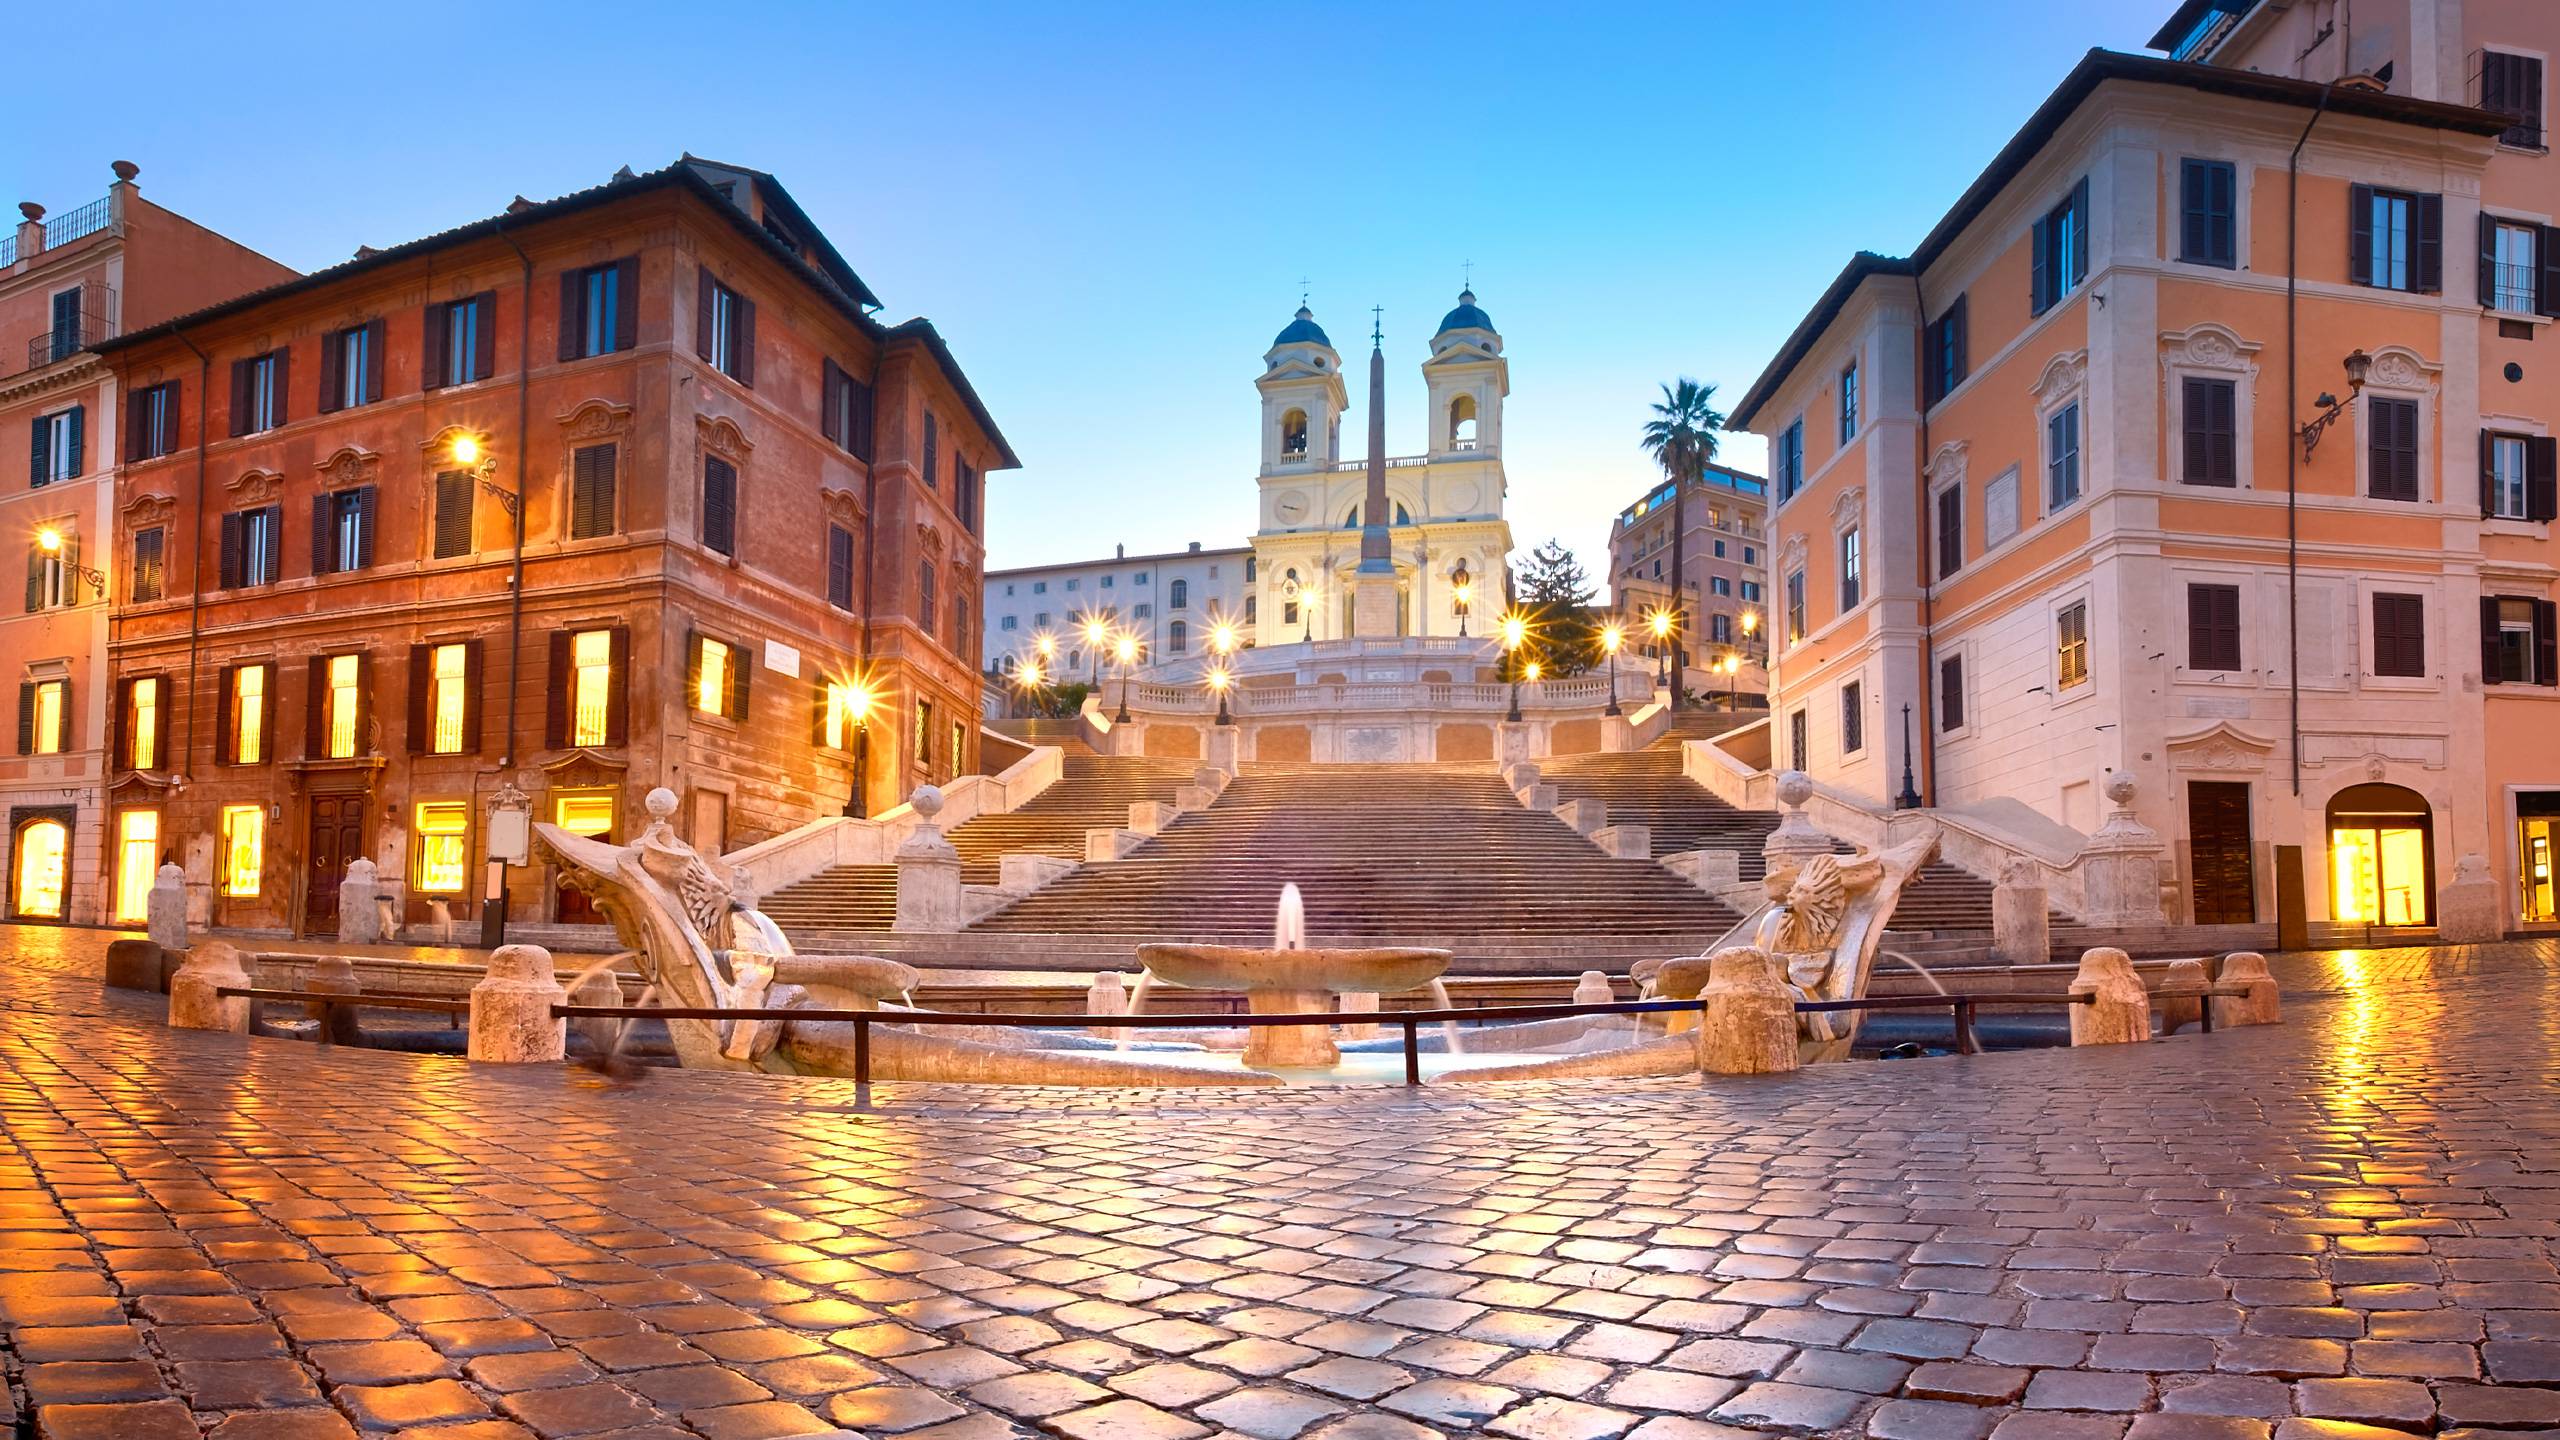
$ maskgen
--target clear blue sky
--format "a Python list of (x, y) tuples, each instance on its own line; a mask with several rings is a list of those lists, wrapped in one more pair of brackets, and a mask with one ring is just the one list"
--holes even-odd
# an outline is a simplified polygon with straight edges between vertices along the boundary
[[(1025, 463), (993, 478), (988, 523), (992, 566), (1240, 541), (1254, 525), (1258, 359), (1310, 280), (1316, 313), (1357, 369), (1370, 304), (1386, 307), (1390, 453), (1422, 448), (1419, 361), (1468, 261), (1513, 362), (1506, 439), (1514, 535), (1523, 549), (1556, 534), (1600, 573), (1609, 518), (1652, 478), (1633, 441), (1657, 382), (1692, 373), (1735, 400), (1853, 248), (1907, 251), (2087, 47), (2140, 48), (2173, 0), (1845, 0), (1633, 6), (1302, 4), (717, 6), (373, 5), (136, 7), (103, 29), (82, 7), (32, 7), (11, 20), (17, 54), (91, 57), (0, 129), (0, 196), (69, 208), (104, 190), (111, 158), (137, 161), (145, 194), (304, 270), (496, 212), (516, 193), (542, 199), (691, 152), (775, 171), (886, 302), (888, 319), (928, 314), (949, 340)], [(1364, 396), (1355, 393), (1345, 449), (1362, 452)], [(1745, 438), (1725, 458), (1757, 470), (1760, 447)]]

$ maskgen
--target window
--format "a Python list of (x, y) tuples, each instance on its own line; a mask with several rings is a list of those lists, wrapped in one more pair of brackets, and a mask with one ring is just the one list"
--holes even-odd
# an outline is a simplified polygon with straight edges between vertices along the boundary
[(553, 682), (548, 734), (552, 748), (617, 746), (624, 742), (628, 631), (617, 629), (553, 633), (551, 644)]
[[(844, 527), (831, 525), (828, 531), (827, 566), (827, 597), (830, 604), (838, 609), (850, 611), (854, 608), (854, 534)], [(1012, 618), (1007, 617), (1007, 629)]]
[(2513, 117), (2516, 122), (2498, 136), (2500, 144), (2527, 149), (2544, 148), (2543, 60), (2535, 57), (2484, 50), (2480, 81), (2480, 108)]
[(828, 682), (822, 688), (819, 734), (819, 743), (832, 750), (849, 750), (868, 705), (868, 698), (851, 682)]
[(139, 461), (167, 456), (179, 448), (179, 384), (174, 379), (141, 389), (133, 393), (130, 415), (131, 431), (129, 445), (132, 460)]
[(822, 365), (821, 430), (824, 437), (867, 463), (873, 455), (874, 399), (872, 387), (827, 359)]
[(2358, 185), (2351, 187), (2350, 278), (2358, 285), (2431, 294), (2442, 291), (2442, 197), (2438, 194), (2418, 194)]
[(464, 891), (468, 870), (469, 811), (465, 801), (420, 801), (415, 808), (415, 834), (412, 887), (421, 894), (458, 895)]
[(1248, 592), (1244, 598), (1244, 623), (1249, 626), (1256, 623), (1258, 612), (1258, 592)]
[(1070, 577), (1065, 580), (1063, 588), (1067, 591), (1072, 592), (1078, 590), (1080, 586), (1080, 577)]
[(936, 418), (928, 409), (923, 416), (922, 476), (927, 487), (938, 490), (940, 477), (938, 423)]
[(262, 876), (265, 808), (258, 804), (233, 804), (223, 806), (220, 812), (221, 865), (218, 877), (220, 893), (226, 897), (246, 898), (259, 896)]
[(1838, 437), (1841, 444), (1846, 445), (1855, 437), (1858, 425), (1859, 403), (1859, 370), (1854, 361), (1842, 371), (1839, 384), (1839, 422)]
[(372, 565), (376, 486), (362, 486), (315, 496), (313, 509), (314, 543), (314, 576), (353, 572)]
[(1927, 326), (1925, 337), (1924, 405), (1934, 405), (1944, 399), (1968, 377), (1967, 298), (1960, 295), (1946, 312)]
[(1742, 563), (1746, 565), (1757, 565), (1756, 552), (1754, 547), (1747, 545), (1742, 548)]
[(1169, 607), (1178, 610), (1187, 608), (1187, 579), (1177, 578), (1171, 582), (1169, 589), (1170, 593)]
[(2187, 588), (2189, 631), (2188, 669), (2198, 671), (2233, 672), (2242, 669), (2239, 610), (2240, 590), (2235, 584), (2190, 584)]
[(938, 611), (935, 598), (936, 568), (931, 560), (920, 561), (918, 575), (918, 609), (920, 626), (927, 635), (935, 633)]
[(1174, 654), (1186, 653), (1187, 648), (1187, 624), (1179, 619), (1171, 622), (1168, 628), (1168, 652)]
[(450, 642), (411, 647), (410, 678), (409, 740), (411, 752), (453, 756), (476, 751), (479, 744), (479, 656), (474, 642)]
[(1043, 580), (1033, 582), (1032, 593), (1036, 595), (1048, 593), (1048, 582)]
[(701, 538), (707, 548), (734, 559), (736, 544), (737, 471), (728, 461), (717, 456), (706, 456), (704, 463)]
[(598, 538), (613, 533), (616, 527), (615, 489), (618, 448), (613, 442), (577, 448), (573, 455), (571, 508), (569, 518), (569, 538), (574, 540)]
[(1810, 759), (1809, 726), (1809, 710), (1799, 707), (1789, 715), (1789, 740), (1790, 768), (1804, 770), (1809, 767)]
[(918, 700), (915, 732), (916, 760), (919, 765), (930, 765), (932, 756), (932, 737), (934, 725), (934, 706), (932, 700)]
[(1862, 687), (1855, 682), (1842, 686), (1840, 693), (1840, 711), (1841, 749), (1844, 755), (1854, 754), (1863, 749), (1863, 720)]
[(85, 286), (74, 286), (51, 295), (51, 328), (40, 340), (31, 357), (31, 364), (59, 362), (82, 350), (87, 342), (100, 337), (92, 333), (84, 322), (87, 318)]
[(1000, 618), (998, 625), (999, 630), (1005, 632), (1012, 632), (1018, 629), (1017, 617), (1013, 615), (1006, 615)]
[(233, 363), (230, 434), (236, 437), (277, 428), (289, 422), (287, 397), (290, 351), (280, 349)]
[(754, 382), (755, 304), (713, 278), (707, 269), (698, 273), (696, 353), (720, 372), (751, 388)]
[(166, 680), (157, 675), (127, 678), (123, 683), (124, 696), (119, 709), (118, 722), (122, 744), (114, 762), (129, 770), (144, 771), (162, 768)]
[(2371, 394), (2367, 398), (2368, 493), (2371, 498), (2410, 502), (2420, 499), (2419, 462), (2420, 450), (2418, 401)]
[(77, 605), (80, 601), (78, 565), (79, 545), (77, 536), (49, 526), (28, 547), (29, 568), (27, 580), (26, 611), (32, 613)]
[(2085, 602), (2077, 602), (2057, 613), (2058, 689), (2069, 689), (2085, 683), (2089, 678), (2087, 610)]
[(1106, 574), (1100, 577), (1098, 589), (1115, 589), (1117, 576)]
[(2481, 249), (2480, 304), (2485, 308), (2513, 314), (2536, 314), (2541, 310), (2541, 244), (2544, 231), (2539, 225), (2502, 220), (2485, 214), (2481, 218)]
[(1798, 416), (1779, 437), (1774, 462), (1776, 466), (1780, 503), (1790, 499), (1801, 489), (1804, 482), (1804, 443), (1802, 418)]
[(347, 759), (357, 757), (366, 741), (368, 658), (360, 653), (345, 653), (312, 659), (313, 688), (310, 713), (315, 724), (312, 751), (314, 758)]
[(2509, 519), (2544, 522), (2558, 518), (2560, 482), (2560, 440), (2545, 436), (2527, 436), (2484, 432), (2482, 438), (2481, 508), (2484, 518)]
[[(954, 481), (952, 499), (955, 516), (963, 529), (973, 534), (977, 533), (977, 520), (978, 472), (963, 459), (955, 455), (952, 466)], [(1146, 584), (1146, 575), (1142, 571), (1136, 583)]]
[(1719, 559), (1727, 558), (1726, 542), (1721, 539), (1717, 539), (1712, 542), (1712, 549), (1713, 557)]
[(422, 388), (430, 390), (488, 379), (494, 372), (495, 292), (483, 292), (464, 299), (427, 305), (422, 321)]
[(630, 258), (567, 272), (561, 276), (561, 317), (558, 357), (563, 362), (631, 349), (636, 343), (638, 258)]
[(1841, 611), (1845, 613), (1855, 608), (1860, 603), (1862, 587), (1861, 536), (1857, 527), (1843, 531), (1839, 538)]
[(271, 506), (226, 513), (221, 520), (219, 552), (219, 577), (222, 588), (228, 589), (274, 583), (280, 575), (281, 543), (281, 506)]
[(20, 690), (18, 753), (23, 756), (42, 756), (60, 754), (70, 747), (70, 682), (66, 677), (21, 682)]
[(140, 924), (147, 919), (149, 894), (156, 880), (159, 857), (159, 811), (148, 809), (131, 809), (118, 813), (113, 918), (120, 925)]
[(440, 472), (435, 476), (432, 531), (432, 556), (438, 560), (472, 555), (474, 548), (474, 506), (478, 480), (470, 471), (453, 470)]
[(1790, 644), (1799, 642), (1804, 638), (1806, 616), (1805, 573), (1800, 570), (1788, 575), (1785, 582), (1787, 637)]
[(76, 405), (61, 411), (35, 417), (33, 421), (29, 484), (36, 488), (81, 474), (84, 461), (85, 407)]
[(2483, 678), (2489, 684), (2535, 684), (2545, 686), (2560, 684), (2560, 655), (2555, 655), (2555, 607), (2552, 602), (2528, 597), (2483, 596)]
[(2423, 597), (2419, 595), (2377, 592), (2372, 596), (2373, 622), (2373, 673), (2380, 677), (2423, 677), (2427, 674)]
[(322, 337), (319, 411), (330, 413), (378, 401), (382, 395), (381, 350), (384, 326), (380, 318), (367, 323), (328, 333)]
[(69, 854), (69, 828), (64, 822), (47, 816), (20, 824), (15, 833), (16, 866), (12, 891), (12, 914), (18, 918), (57, 920), (63, 919)]
[(222, 728), (218, 738), (218, 764), (252, 765), (266, 762), (270, 751), (267, 742), (272, 686), (272, 666), (261, 663), (228, 668), (222, 683), (223, 711)]
[(1712, 594), (1721, 597), (1730, 597), (1732, 593), (1732, 582), (1728, 577), (1720, 576), (1712, 576), (1709, 581), (1709, 587)]
[(2046, 420), (2046, 465), (2048, 477), (2048, 513), (2058, 511), (2075, 502), (2081, 491), (2080, 453), (2080, 414), (2078, 402), (2073, 402), (2052, 413)]
[(1248, 555), (1245, 560), (1245, 579), (1249, 584), (1257, 579), (1258, 557)]
[(1730, 644), (1732, 639), (1732, 615), (1720, 612), (1710, 616), (1710, 637), (1712, 642), (1720, 644)]
[(2089, 188), (2085, 177), (2077, 182), (2066, 199), (2035, 224), (2032, 239), (2031, 272), (2032, 303), (2035, 314), (2044, 313), (2087, 277)]
[(2186, 262), (2229, 269), (2237, 267), (2236, 169), (2232, 162), (2189, 158), (2181, 162), (2181, 227), (2179, 259)]
[(1939, 722), (1942, 733), (1962, 729), (1965, 722), (1964, 668), (1962, 655), (1943, 656), (1939, 662), (1940, 678), (1938, 693)]
[(2182, 482), (2189, 484), (2235, 488), (2237, 481), (2237, 386), (2234, 380), (2189, 376), (2182, 379), (2181, 406), (2183, 437)]
[(731, 643), (698, 634), (692, 637), (692, 653), (687, 688), (690, 707), (697, 715), (716, 715), (742, 724), (747, 718), (751, 658)]
[(1951, 484), (1937, 493), (1935, 500), (1936, 549), (1938, 577), (1942, 581), (1956, 574), (1963, 565), (1963, 534), (1964, 512), (1961, 485)]

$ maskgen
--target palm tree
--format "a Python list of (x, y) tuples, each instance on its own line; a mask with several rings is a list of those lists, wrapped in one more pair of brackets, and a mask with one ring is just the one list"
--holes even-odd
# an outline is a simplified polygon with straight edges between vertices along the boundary
[(1662, 385), (1663, 400), (1649, 407), (1654, 417), (1642, 428), (1640, 445), (1655, 459), (1673, 485), (1672, 589), (1672, 676), (1670, 703), (1675, 710), (1680, 707), (1686, 661), (1685, 512), (1686, 496), (1690, 486), (1701, 481), (1706, 466), (1716, 455), (1718, 433), (1726, 418), (1711, 405), (1715, 387), (1684, 376), (1675, 383)]

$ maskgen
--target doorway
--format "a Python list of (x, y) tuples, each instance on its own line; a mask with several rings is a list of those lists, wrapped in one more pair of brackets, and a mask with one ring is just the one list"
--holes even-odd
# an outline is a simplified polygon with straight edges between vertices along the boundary
[(2420, 927), (2432, 925), (2432, 811), (2423, 797), (2401, 786), (2373, 783), (2348, 787), (2331, 800), (2327, 811), (2331, 881), (2331, 918), (2338, 923)]
[(339, 925), (339, 887), (351, 862), (368, 854), (367, 797), (363, 792), (317, 793), (307, 797), (307, 853), (302, 933), (307, 936), (335, 936)]
[[(618, 843), (618, 817), (617, 792), (610, 788), (562, 790), (552, 792), (552, 823), (571, 834), (608, 843)], [(562, 882), (555, 873), (553, 883), (555, 895), (554, 922), (561, 924), (603, 924), (606, 918), (586, 892)]]
[(2555, 863), (2560, 857), (2560, 790), (2527, 791), (2517, 794), (2519, 885), (2519, 922), (2530, 926), (2560, 923), (2560, 878), (2555, 875)]
[(55, 921), (65, 919), (72, 811), (48, 808), (15, 811), (10, 872), (10, 913), (13, 918)]
[(2250, 786), (2246, 783), (2189, 781), (2189, 799), (2189, 863), (2195, 924), (2247, 924), (2255, 921)]

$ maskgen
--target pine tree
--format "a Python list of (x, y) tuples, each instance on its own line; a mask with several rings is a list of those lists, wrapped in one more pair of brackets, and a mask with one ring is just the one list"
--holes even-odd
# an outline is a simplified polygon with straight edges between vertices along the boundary
[(1544, 677), (1557, 678), (1584, 673), (1597, 663), (1596, 623), (1589, 607), (1598, 592), (1574, 554), (1553, 538), (1531, 551), (1513, 573), (1518, 609), (1529, 620), (1529, 637), (1518, 659), (1536, 659)]

